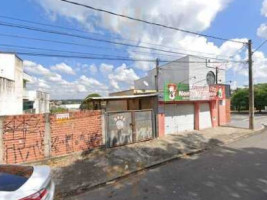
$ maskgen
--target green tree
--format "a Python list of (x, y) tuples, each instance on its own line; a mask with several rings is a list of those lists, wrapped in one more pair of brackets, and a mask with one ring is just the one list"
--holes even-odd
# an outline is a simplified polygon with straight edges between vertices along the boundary
[(249, 106), (249, 90), (246, 88), (242, 89), (240, 88), (236, 90), (232, 96), (231, 101), (232, 106), (234, 109), (239, 111), (240, 112), (242, 110), (247, 110)]
[(255, 85), (255, 105), (256, 109), (260, 112), (264, 109), (265, 109), (265, 106), (267, 106), (267, 84), (259, 84)]
[(95, 97), (100, 97), (102, 96), (96, 93), (91, 93), (93, 94), (90, 94), (83, 100), (81, 104), (80, 109), (85, 110), (85, 109), (90, 110), (94, 109), (93, 108), (93, 105), (87, 100), (90, 100), (90, 98)]
[[(249, 104), (249, 91), (247, 88), (241, 89), (240, 88), (236, 90), (232, 96), (231, 100), (232, 108), (239, 111), (239, 112), (242, 110), (248, 110)], [(260, 113), (267, 105), (267, 85), (266, 83), (264, 84), (258, 84), (254, 86), (255, 90), (254, 89), (255, 95), (255, 107)]]
[(50, 113), (53, 114), (59, 113), (68, 112), (68, 109), (60, 107), (55, 107), (50, 109)]

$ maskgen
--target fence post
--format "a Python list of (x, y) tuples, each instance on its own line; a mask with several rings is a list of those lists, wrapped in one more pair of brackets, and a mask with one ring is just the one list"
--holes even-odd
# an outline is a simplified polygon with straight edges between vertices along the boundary
[(4, 126), (3, 128), (4, 124), (4, 117), (0, 117), (0, 164), (3, 164), (4, 162), (4, 145), (3, 136), (4, 132), (3, 130)]
[(51, 135), (50, 120), (50, 115), (49, 113), (45, 113), (44, 115), (45, 121), (45, 126), (44, 141), (44, 154), (45, 158), (49, 158), (50, 157), (51, 149)]

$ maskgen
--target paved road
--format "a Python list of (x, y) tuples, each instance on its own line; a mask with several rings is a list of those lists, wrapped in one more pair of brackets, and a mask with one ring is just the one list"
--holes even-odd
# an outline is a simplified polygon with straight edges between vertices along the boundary
[[(249, 128), (249, 115), (247, 114), (232, 114), (231, 117), (231, 122), (229, 124), (230, 126), (244, 128)], [(260, 129), (262, 126), (262, 124), (266, 124), (267, 126), (267, 115), (266, 113), (264, 114), (255, 114), (255, 129)]]
[(162, 166), (149, 170), (138, 175), (131, 176), (116, 183), (111, 185), (96, 189), (70, 199), (85, 200), (175, 200), (239, 200), (263, 200), (267, 199), (267, 130), (264, 133), (233, 143), (227, 146), (205, 152), (201, 154), (179, 160), (174, 161)]

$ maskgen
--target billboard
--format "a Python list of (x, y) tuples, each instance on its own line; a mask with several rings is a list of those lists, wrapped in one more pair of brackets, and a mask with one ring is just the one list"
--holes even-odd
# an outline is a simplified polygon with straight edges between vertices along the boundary
[(165, 83), (164, 88), (164, 101), (186, 101), (191, 100), (189, 101), (200, 100), (218, 100), (225, 99), (225, 86), (223, 85), (201, 86), (193, 86), (191, 87), (187, 84), (177, 83), (179, 84), (173, 83)]

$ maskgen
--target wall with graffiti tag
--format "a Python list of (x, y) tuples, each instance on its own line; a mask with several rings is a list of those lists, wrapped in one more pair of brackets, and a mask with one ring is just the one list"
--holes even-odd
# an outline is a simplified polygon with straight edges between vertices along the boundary
[(7, 116), (0, 118), (0, 135), (1, 133), (0, 142), (0, 152), (1, 156), (0, 162), (8, 164), (17, 163), (22, 163), (38, 161), (52, 157), (66, 155), (75, 152), (85, 151), (102, 145), (102, 115), (101, 111), (83, 111), (78, 112), (50, 115), (52, 114), (36, 115), (37, 114), (29, 115)]

